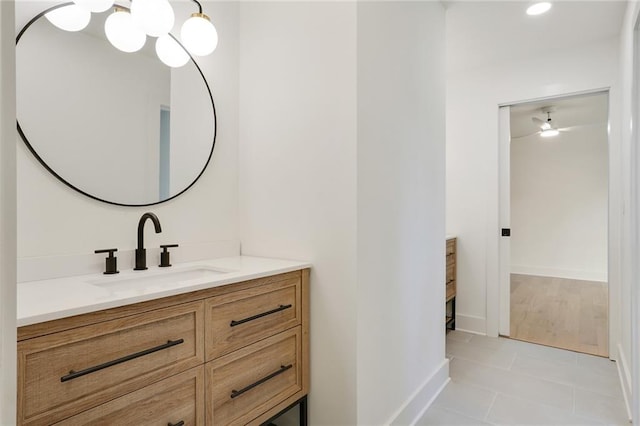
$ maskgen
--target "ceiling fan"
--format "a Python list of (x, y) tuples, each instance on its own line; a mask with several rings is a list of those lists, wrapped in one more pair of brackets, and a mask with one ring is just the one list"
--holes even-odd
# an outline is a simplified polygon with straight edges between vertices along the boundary
[(532, 121), (540, 128), (539, 135), (543, 137), (550, 137), (557, 136), (561, 131), (566, 129), (558, 129), (555, 125), (551, 117), (551, 113), (554, 112), (551, 108), (543, 108), (542, 112), (547, 114), (547, 121), (543, 120), (537, 117), (532, 117)]

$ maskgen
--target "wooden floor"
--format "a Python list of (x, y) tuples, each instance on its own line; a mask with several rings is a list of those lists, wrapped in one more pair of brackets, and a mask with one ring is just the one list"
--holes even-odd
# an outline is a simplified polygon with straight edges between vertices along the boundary
[(547, 277), (511, 274), (511, 293), (510, 338), (606, 357), (608, 356), (608, 287), (606, 283)]

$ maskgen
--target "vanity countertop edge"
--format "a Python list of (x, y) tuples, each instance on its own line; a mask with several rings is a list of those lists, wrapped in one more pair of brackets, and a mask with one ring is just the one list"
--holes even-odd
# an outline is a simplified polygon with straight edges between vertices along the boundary
[[(294, 271), (312, 267), (309, 262), (249, 256), (235, 256), (222, 258), (181, 263), (169, 268), (149, 267), (148, 271), (137, 271), (129, 270), (113, 275), (94, 274), (18, 283), (17, 288), (17, 326), (21, 327), (78, 315), (167, 297)], [(116, 292), (90, 283), (95, 281), (106, 282), (110, 279), (116, 281), (148, 276), (158, 276), (175, 271), (198, 267), (218, 270), (223, 272), (213, 277), (195, 278), (169, 285), (165, 285), (160, 289), (149, 287), (134, 287)]]

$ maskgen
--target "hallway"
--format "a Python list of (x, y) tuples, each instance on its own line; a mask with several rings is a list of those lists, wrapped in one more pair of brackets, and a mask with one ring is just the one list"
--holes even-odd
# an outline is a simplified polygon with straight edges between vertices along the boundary
[(502, 338), (493, 338), (456, 331), (447, 333), (446, 352), (450, 362), (450, 382), (417, 424), (422, 425), (523, 425), (629, 425), (615, 362), (604, 358)]

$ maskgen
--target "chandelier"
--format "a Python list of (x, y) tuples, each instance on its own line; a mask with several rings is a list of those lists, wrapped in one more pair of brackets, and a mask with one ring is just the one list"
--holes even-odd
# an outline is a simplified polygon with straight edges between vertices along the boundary
[(89, 24), (92, 13), (101, 13), (113, 8), (113, 13), (106, 19), (104, 27), (106, 37), (113, 46), (123, 52), (131, 53), (142, 49), (148, 37), (156, 38), (155, 49), (160, 61), (171, 67), (181, 67), (189, 61), (189, 55), (184, 49), (194, 56), (206, 56), (214, 51), (218, 43), (217, 32), (209, 17), (203, 12), (201, 4), (196, 0), (191, 0), (198, 6), (198, 11), (192, 14), (183, 24), (180, 31), (180, 41), (170, 34), (175, 22), (175, 15), (172, 7), (168, 0), (130, 0), (130, 7), (114, 4), (114, 0), (74, 0), (48, 12), (45, 16), (54, 26), (67, 31), (80, 31)]

